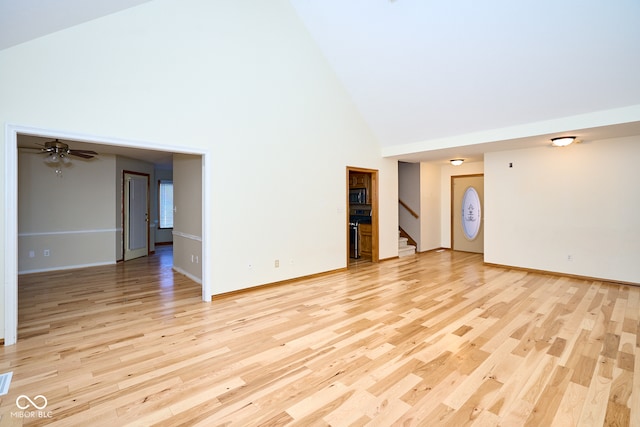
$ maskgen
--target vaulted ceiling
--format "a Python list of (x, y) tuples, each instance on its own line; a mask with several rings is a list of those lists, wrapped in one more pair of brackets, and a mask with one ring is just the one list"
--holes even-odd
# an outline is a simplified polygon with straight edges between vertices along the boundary
[[(640, 3), (636, 0), (525, 0), (521, 1), (487, 0), (480, 2), (472, 0), (439, 1), (431, 0), (289, 0), (293, 7), (378, 139), (384, 155), (408, 161), (439, 160), (455, 156), (481, 160), (483, 152), (548, 144), (550, 136), (571, 133), (585, 140), (640, 134)], [(0, 0), (0, 49), (141, 3), (146, 0), (111, 0), (107, 2), (89, 2), (85, 0)]]
[(549, 144), (549, 137), (568, 132), (585, 140), (638, 132), (640, 116), (640, 2), (633, 0), (608, 1), (602, 0), (522, 0), (449, 1), (421, 0), (290, 0), (293, 5), (382, 145), (382, 153), (415, 160), (446, 156), (473, 156), (489, 150)]
[(116, 0), (102, 1), (68, 0), (0, 0), (0, 50), (67, 28), (147, 2), (152, 0)]

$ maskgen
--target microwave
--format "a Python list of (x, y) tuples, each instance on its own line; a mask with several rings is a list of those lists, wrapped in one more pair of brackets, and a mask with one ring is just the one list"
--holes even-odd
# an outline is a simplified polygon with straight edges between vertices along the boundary
[(355, 188), (349, 190), (349, 204), (364, 204), (367, 202), (366, 195), (366, 188)]

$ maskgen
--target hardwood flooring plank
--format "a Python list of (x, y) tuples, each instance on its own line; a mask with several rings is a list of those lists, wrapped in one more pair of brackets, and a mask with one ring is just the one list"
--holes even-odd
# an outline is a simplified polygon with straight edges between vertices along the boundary
[[(0, 397), (0, 425), (106, 426), (123, 425), (193, 426), (378, 425), (571, 426), (640, 425), (640, 287), (536, 273), (484, 265), (481, 255), (447, 251), (430, 253), (373, 264), (361, 264), (351, 269), (216, 298), (212, 303), (201, 302), (199, 286), (171, 269), (171, 247), (159, 247), (156, 255), (119, 264), (69, 271), (31, 274), (19, 277), (18, 344), (0, 349), (0, 370), (14, 372), (9, 394)], [(19, 396), (46, 396), (51, 418), (19, 418), (15, 399)]]
[(578, 426), (580, 418), (586, 399), (588, 388), (573, 382), (569, 382), (566, 389), (554, 418), (550, 425), (565, 426)]
[(501, 388), (503, 384), (493, 378), (487, 378), (463, 404), (459, 409), (451, 413), (449, 418), (447, 418), (446, 423), (453, 426), (462, 425), (471, 425), (480, 417), (483, 412), (489, 412), (489, 407), (495, 396)]
[(534, 408), (525, 425), (530, 426), (540, 426), (551, 425), (557, 411), (560, 405), (562, 397), (565, 393), (570, 381), (570, 369), (558, 365), (555, 369), (553, 376), (536, 402)]
[(611, 380), (594, 374), (587, 393), (585, 403), (578, 425), (589, 425), (598, 426), (603, 425), (607, 409), (611, 386)]

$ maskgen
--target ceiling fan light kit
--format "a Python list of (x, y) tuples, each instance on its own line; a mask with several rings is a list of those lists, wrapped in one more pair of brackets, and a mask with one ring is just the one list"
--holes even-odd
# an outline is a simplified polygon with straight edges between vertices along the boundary
[(65, 152), (58, 152), (60, 153), (52, 152), (54, 153), (49, 153), (49, 155), (48, 156), (44, 158), (45, 163), (53, 164), (57, 164), (62, 163), (67, 164), (71, 162), (71, 161)]
[(45, 162), (47, 163), (54, 164), (62, 162), (63, 163), (70, 163), (70, 159), (63, 153), (52, 153), (47, 157), (45, 157)]
[(44, 162), (50, 165), (56, 166), (56, 173), (59, 178), (62, 174), (61, 165), (70, 165), (71, 160), (68, 156), (73, 156), (84, 159), (91, 159), (99, 153), (91, 150), (78, 150), (70, 149), (67, 144), (57, 139), (54, 140), (46, 142), (43, 148), (29, 148), (33, 150), (37, 150), (46, 155)]

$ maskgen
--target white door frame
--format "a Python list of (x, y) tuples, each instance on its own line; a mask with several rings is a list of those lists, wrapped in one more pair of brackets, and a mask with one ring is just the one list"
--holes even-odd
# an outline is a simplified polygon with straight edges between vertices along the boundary
[[(17, 342), (18, 290), (18, 214), (17, 210), (18, 190), (18, 158), (17, 137), (18, 133), (51, 138), (67, 139), (100, 144), (197, 155), (202, 156), (202, 256), (203, 260), (209, 259), (208, 255), (213, 252), (211, 248), (211, 228), (204, 219), (212, 217), (210, 196), (207, 190), (211, 172), (211, 155), (209, 151), (198, 147), (188, 146), (170, 146), (144, 141), (134, 141), (56, 130), (9, 124), (5, 125), (5, 166), (4, 199), (5, 204), (4, 221), (4, 345), (12, 345)], [(202, 300), (210, 303), (212, 293), (211, 278), (212, 270), (208, 262), (202, 262)]]

